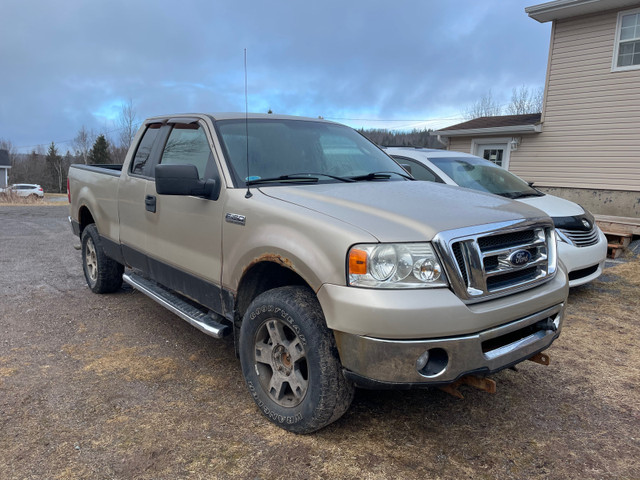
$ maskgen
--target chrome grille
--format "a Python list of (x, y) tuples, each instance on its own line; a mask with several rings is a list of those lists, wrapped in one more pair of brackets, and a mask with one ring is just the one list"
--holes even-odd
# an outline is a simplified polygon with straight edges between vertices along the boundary
[(598, 230), (595, 225), (591, 230), (587, 231), (582, 230), (564, 229), (557, 229), (560, 235), (563, 235), (570, 240), (572, 244), (578, 247), (584, 247), (593, 245), (597, 244), (599, 239)]
[(488, 225), (441, 233), (433, 240), (441, 256), (454, 292), (465, 302), (472, 303), (526, 289), (550, 279), (554, 276), (556, 269), (556, 244), (552, 224), (544, 220), (537, 221), (507, 222), (496, 225)]

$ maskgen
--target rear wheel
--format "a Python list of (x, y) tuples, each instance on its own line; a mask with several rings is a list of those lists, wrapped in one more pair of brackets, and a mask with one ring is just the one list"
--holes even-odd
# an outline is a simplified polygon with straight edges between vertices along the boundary
[(293, 286), (274, 289), (259, 295), (250, 305), (243, 319), (240, 336), (240, 357), (244, 376), (249, 390), (262, 413), (275, 424), (294, 433), (310, 433), (332, 423), (343, 415), (350, 406), (354, 392), (354, 386), (344, 377), (332, 333), (326, 326), (320, 306), (313, 292), (303, 287)]
[(82, 251), (83, 269), (86, 281), (90, 289), (95, 293), (111, 293), (116, 291), (122, 286), (122, 277), (124, 270), (124, 266), (109, 257), (104, 253), (98, 232), (95, 224), (91, 224), (84, 229), (81, 237), (82, 241)]

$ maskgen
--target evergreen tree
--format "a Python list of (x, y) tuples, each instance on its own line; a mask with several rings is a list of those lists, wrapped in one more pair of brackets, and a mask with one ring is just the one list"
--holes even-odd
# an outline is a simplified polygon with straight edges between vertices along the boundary
[(45, 159), (50, 178), (50, 184), (55, 191), (60, 192), (62, 191), (62, 185), (64, 176), (63, 157), (59, 154), (54, 142), (51, 142), (46, 155)]
[(107, 164), (111, 162), (109, 150), (109, 144), (107, 140), (104, 135), (99, 135), (96, 140), (89, 154), (89, 164)]

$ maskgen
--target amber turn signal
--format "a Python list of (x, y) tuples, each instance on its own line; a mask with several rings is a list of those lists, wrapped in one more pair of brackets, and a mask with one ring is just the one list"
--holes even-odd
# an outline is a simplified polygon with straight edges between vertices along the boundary
[(353, 248), (349, 253), (349, 274), (354, 275), (365, 275), (367, 272), (367, 254), (365, 251)]

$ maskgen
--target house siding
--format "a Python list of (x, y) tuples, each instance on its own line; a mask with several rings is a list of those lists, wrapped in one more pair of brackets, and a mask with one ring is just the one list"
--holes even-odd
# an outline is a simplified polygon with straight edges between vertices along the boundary
[(471, 147), (471, 137), (451, 137), (447, 148), (448, 150), (457, 151), (468, 153), (474, 153), (470, 151)]
[[(520, 176), (541, 186), (640, 192), (640, 70), (611, 72), (618, 10), (596, 14), (554, 22), (548, 72), (546, 98), (543, 115), (543, 130), (541, 134), (523, 136), (521, 144), (517, 151), (511, 153), (510, 170)], [(471, 138), (452, 140), (449, 149), (469, 151)]]

